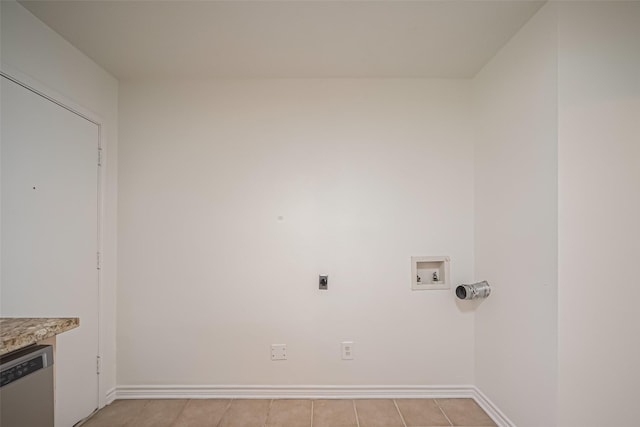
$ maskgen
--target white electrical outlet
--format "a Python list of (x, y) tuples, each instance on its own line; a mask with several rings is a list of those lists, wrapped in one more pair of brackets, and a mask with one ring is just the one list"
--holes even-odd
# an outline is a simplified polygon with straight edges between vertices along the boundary
[(287, 360), (286, 345), (287, 344), (272, 344), (271, 347), (271, 359), (272, 361), (281, 360)]
[(351, 341), (346, 341), (341, 343), (342, 355), (342, 359), (345, 360), (352, 360), (354, 359), (353, 354), (353, 342)]

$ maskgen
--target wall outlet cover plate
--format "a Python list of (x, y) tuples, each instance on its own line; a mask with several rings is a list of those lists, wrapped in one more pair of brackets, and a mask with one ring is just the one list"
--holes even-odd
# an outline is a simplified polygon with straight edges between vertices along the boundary
[(286, 344), (272, 344), (271, 347), (271, 359), (272, 361), (281, 360), (287, 360)]
[(352, 360), (354, 359), (353, 354), (353, 342), (351, 341), (346, 341), (341, 343), (342, 357), (343, 360)]

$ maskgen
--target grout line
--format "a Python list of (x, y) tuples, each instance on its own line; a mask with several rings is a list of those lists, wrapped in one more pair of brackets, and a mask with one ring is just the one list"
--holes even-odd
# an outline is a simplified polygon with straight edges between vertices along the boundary
[(178, 413), (176, 417), (169, 427), (171, 427), (175, 426), (183, 412), (185, 411), (186, 407), (192, 399), (187, 399), (185, 403), (181, 409)]
[(223, 412), (223, 413), (215, 427), (219, 427), (221, 424), (223, 420), (225, 415), (229, 409), (234, 399), (229, 399), (229, 401)]
[(123, 426), (125, 427), (130, 426), (134, 426), (138, 424), (133, 422), (138, 420), (142, 415), (143, 410), (147, 407), (151, 400), (149, 399), (135, 399), (138, 400), (143, 400), (144, 402), (143, 404), (137, 413), (131, 416), (128, 420), (124, 422)]
[(356, 403), (355, 399), (352, 399), (352, 403), (355, 415), (356, 421), (356, 423), (357, 427), (360, 427), (359, 418), (358, 413), (356, 407)]
[(313, 419), (314, 407), (314, 403), (313, 399), (310, 399), (311, 403), (311, 418), (310, 427), (313, 427)]
[(434, 401), (437, 406), (440, 410), (447, 420), (449, 422), (450, 426), (453, 426), (453, 424), (447, 415), (438, 402), (437, 398), (436, 400), (435, 398)]
[(264, 427), (266, 427), (269, 417), (271, 409), (273, 405), (274, 399), (271, 399), (270, 402), (267, 414), (267, 418), (266, 416), (263, 426)]
[(407, 425), (403, 416), (397, 404), (396, 399), (393, 399), (393, 402), (395, 407), (399, 414), (402, 421), (404, 427), (407, 427)]

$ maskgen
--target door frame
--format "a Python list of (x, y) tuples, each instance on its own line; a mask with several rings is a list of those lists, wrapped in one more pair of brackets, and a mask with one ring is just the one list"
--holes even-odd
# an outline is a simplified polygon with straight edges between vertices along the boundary
[(97, 233), (96, 264), (98, 295), (97, 307), (98, 313), (98, 328), (97, 371), (97, 409), (101, 408), (108, 404), (107, 397), (108, 391), (101, 391), (106, 382), (101, 379), (103, 369), (99, 365), (105, 360), (104, 353), (109, 344), (104, 341), (106, 334), (105, 314), (109, 311), (104, 296), (104, 261), (104, 245), (105, 223), (103, 219), (105, 213), (106, 177), (107, 167), (105, 167), (106, 161), (106, 131), (102, 117), (75, 102), (30, 76), (3, 63), (0, 63), (0, 78), (5, 78), (41, 97), (98, 126), (98, 153), (96, 153), (97, 193)]

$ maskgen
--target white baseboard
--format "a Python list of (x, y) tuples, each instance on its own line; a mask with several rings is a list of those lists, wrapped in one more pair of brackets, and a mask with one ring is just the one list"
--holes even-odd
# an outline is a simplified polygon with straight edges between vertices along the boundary
[(477, 387), (470, 385), (448, 386), (292, 386), (258, 385), (179, 385), (175, 386), (157, 385), (131, 385), (117, 387), (108, 392), (106, 398), (107, 405), (117, 399), (193, 399), (222, 398), (245, 399), (243, 398), (269, 399), (303, 398), (308, 399), (349, 399), (382, 398), (473, 398), (478, 404), (494, 421), (500, 427), (516, 427), (505, 414), (485, 395)]
[(105, 399), (105, 405), (108, 405), (112, 403), (117, 397), (117, 392), (116, 388), (111, 388), (107, 393)]
[(284, 399), (289, 398), (322, 399), (394, 398), (473, 398), (475, 394), (475, 387), (466, 385), (456, 386), (271, 386), (256, 385), (218, 386), (170, 386), (145, 385), (141, 386), (120, 386), (116, 388), (115, 399), (164, 399), (179, 398), (188, 399), (211, 398), (232, 398), (236, 399), (249, 398), (271, 398)]
[(499, 427), (517, 427), (494, 403), (483, 393), (477, 387), (473, 387), (474, 391), (474, 399), (478, 404), (494, 421)]

